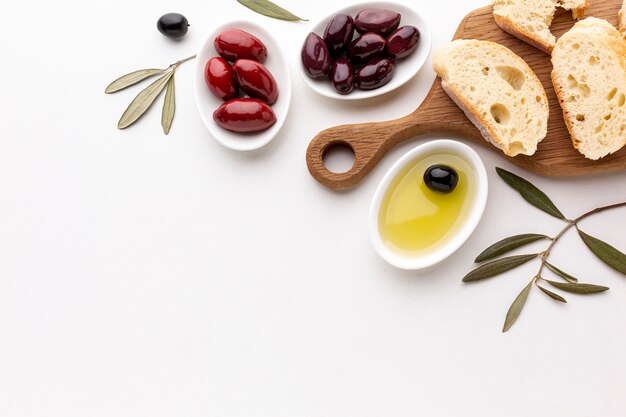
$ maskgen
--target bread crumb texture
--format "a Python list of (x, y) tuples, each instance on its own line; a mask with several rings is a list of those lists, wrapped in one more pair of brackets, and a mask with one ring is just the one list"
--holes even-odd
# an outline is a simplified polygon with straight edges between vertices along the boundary
[(583, 17), (588, 5), (588, 0), (492, 0), (494, 10), (493, 15), (496, 22), (502, 29), (545, 52), (550, 53), (556, 42), (555, 36), (549, 31), (557, 8), (561, 8), (571, 11), (574, 18), (579, 19)]
[(615, 28), (605, 20), (590, 17), (577, 23), (572, 29), (562, 36), (556, 44), (552, 56), (553, 69), (552, 80), (563, 111), (564, 117), (574, 145), (585, 157), (595, 160), (615, 152), (626, 145), (626, 42)]
[(442, 79), (442, 87), (481, 132), (484, 138), (499, 148), (508, 156), (515, 156), (519, 154), (531, 155), (535, 153), (538, 143), (546, 136), (549, 110), (547, 98), (542, 85), (527, 63), (506, 47), (493, 42), (473, 40), (455, 40), (436, 52), (433, 59), (434, 70)]

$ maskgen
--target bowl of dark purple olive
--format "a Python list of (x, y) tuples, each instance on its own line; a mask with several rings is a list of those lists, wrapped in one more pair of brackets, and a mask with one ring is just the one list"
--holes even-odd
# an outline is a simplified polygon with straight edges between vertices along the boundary
[(389, 2), (370, 2), (356, 4), (337, 11), (318, 22), (304, 40), (300, 53), (299, 71), (305, 83), (316, 92), (327, 97), (348, 100), (358, 100), (377, 96), (390, 92), (405, 84), (418, 73), (428, 58), (431, 48), (431, 36), (425, 21), (417, 12), (407, 6)]

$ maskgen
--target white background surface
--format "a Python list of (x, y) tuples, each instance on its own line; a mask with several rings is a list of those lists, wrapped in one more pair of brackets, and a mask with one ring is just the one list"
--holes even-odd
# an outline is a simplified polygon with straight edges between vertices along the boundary
[[(505, 336), (499, 332), (508, 306), (535, 271), (535, 263), (486, 282), (464, 286), (460, 281), (480, 251), (501, 237), (524, 232), (557, 232), (560, 222), (528, 206), (496, 177), (496, 164), (520, 173), (537, 184), (570, 216), (626, 198), (626, 173), (578, 179), (547, 179), (519, 171), (494, 152), (476, 147), (488, 169), (491, 191), (485, 215), (475, 234), (451, 259), (424, 273), (402, 272), (387, 265), (375, 255), (367, 236), (367, 214), (373, 191), (387, 168), (423, 138), (394, 149), (358, 188), (345, 194), (329, 191), (310, 178), (304, 160), (306, 146), (317, 131), (337, 124), (399, 117), (418, 107), (434, 77), (429, 65), (402, 90), (370, 102), (349, 103), (320, 98), (306, 88), (295, 72), (301, 42), (314, 21), (349, 2), (324, 0), (310, 2), (282, 1), (283, 6), (313, 21), (307, 25), (261, 18), (232, 1), (136, 1), (84, 2), (63, 0), (54, 2), (11, 2), (3, 5), (0, 156), (0, 415), (4, 417), (337, 416), (624, 416), (626, 403), (626, 279), (595, 260), (574, 234), (568, 234), (552, 255), (555, 262), (590, 282), (607, 284), (612, 290), (594, 297), (568, 296), (570, 304), (559, 305), (533, 290), (518, 323)], [(247, 154), (230, 151), (211, 139), (197, 115), (191, 89), (192, 63), (177, 72), (177, 114), (170, 136), (163, 136), (157, 107), (128, 131), (116, 131), (116, 121), (139, 89), (106, 96), (103, 88), (115, 77), (139, 68), (163, 66), (194, 53), (213, 26), (235, 18), (250, 19), (263, 24), (281, 39), (292, 69), (294, 94), (290, 116), (280, 136), (265, 149)], [(450, 39), (461, 17), (487, 1), (410, 1), (431, 24), (435, 48)], [(584, 221), (585, 230), (626, 250), (626, 213), (621, 209)], [(193, 25), (183, 41), (172, 42), (156, 32), (155, 19), (169, 10), (184, 13)]]

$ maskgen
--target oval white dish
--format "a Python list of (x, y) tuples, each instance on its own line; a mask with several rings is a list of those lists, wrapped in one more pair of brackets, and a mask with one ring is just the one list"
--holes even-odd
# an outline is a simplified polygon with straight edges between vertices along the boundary
[[(422, 269), (433, 265), (445, 259), (455, 252), (469, 237), (473, 233), (481, 218), (486, 204), (488, 192), (488, 181), (486, 171), (481, 159), (473, 149), (462, 143), (451, 140), (436, 140), (418, 146), (407, 153), (396, 162), (387, 172), (376, 189), (370, 209), (369, 220), (369, 226), (370, 238), (377, 253), (390, 264), (398, 268), (410, 270)], [(399, 253), (385, 243), (380, 235), (379, 224), (379, 215), (383, 199), (392, 182), (403, 169), (426, 155), (432, 155), (438, 153), (456, 156), (464, 160), (473, 170), (476, 183), (472, 204), (466, 217), (453, 236), (444, 243), (424, 254), (418, 255), (410, 255)]]
[(355, 4), (338, 10), (322, 19), (313, 26), (311, 31), (323, 37), (326, 26), (335, 15), (341, 13), (349, 14), (354, 18), (359, 11), (368, 8), (380, 8), (394, 10), (402, 15), (400, 26), (409, 25), (417, 27), (420, 32), (420, 42), (417, 49), (410, 56), (398, 61), (391, 81), (384, 86), (373, 90), (360, 90), (356, 87), (351, 93), (343, 95), (336, 92), (328, 78), (312, 79), (305, 72), (300, 58), (298, 55), (298, 68), (302, 79), (312, 90), (323, 96), (343, 100), (359, 100), (379, 96), (394, 90), (405, 84), (418, 73), (425, 63), (431, 51), (431, 36), (428, 26), (423, 18), (414, 10), (404, 5), (391, 2), (365, 2)]
[[(257, 149), (269, 143), (278, 133), (282, 127), (288, 114), (291, 97), (291, 80), (288, 65), (277, 41), (262, 27), (252, 22), (240, 20), (226, 23), (213, 30), (206, 39), (197, 53), (193, 79), (193, 85), (197, 109), (203, 122), (213, 138), (223, 145), (231, 149), (244, 151)], [(273, 75), (277, 83), (279, 91), (278, 99), (272, 107), (277, 119), (276, 123), (267, 130), (251, 133), (240, 133), (229, 131), (220, 127), (213, 119), (213, 112), (224, 102), (212, 94), (206, 85), (204, 77), (204, 71), (206, 63), (212, 57), (219, 56), (214, 47), (214, 38), (224, 30), (235, 28), (245, 31), (260, 39), (266, 46), (268, 51), (267, 58), (264, 64)]]

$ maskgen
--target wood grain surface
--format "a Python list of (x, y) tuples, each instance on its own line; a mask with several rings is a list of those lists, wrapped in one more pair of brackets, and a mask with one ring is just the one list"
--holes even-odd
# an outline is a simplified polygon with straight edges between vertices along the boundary
[[(322, 131), (311, 140), (306, 157), (309, 172), (318, 182), (332, 189), (342, 190), (354, 187), (370, 172), (387, 152), (398, 143), (426, 134), (444, 134), (469, 140), (491, 148), (522, 168), (545, 176), (574, 176), (622, 170), (626, 169), (626, 147), (614, 154), (597, 161), (586, 160), (573, 146), (562, 116), (562, 112), (550, 79), (552, 67), (549, 56), (503, 31), (497, 26), (492, 16), (492, 6), (473, 11), (462, 20), (454, 38), (489, 40), (503, 44), (522, 57), (536, 73), (545, 88), (550, 106), (550, 113), (547, 137), (539, 144), (538, 151), (532, 156), (519, 156), (510, 158), (484, 140), (480, 133), (441, 88), (440, 79), (436, 79), (430, 91), (420, 107), (410, 115), (391, 121), (338, 126)], [(355, 160), (353, 167), (346, 173), (333, 173), (326, 169), (323, 159), (325, 152), (336, 146), (348, 147), (354, 152)], [(607, 19), (612, 24), (617, 25), (617, 15), (622, 0), (593, 0), (586, 15)], [(571, 28), (574, 23), (569, 12), (559, 11), (550, 29), (558, 37)]]

